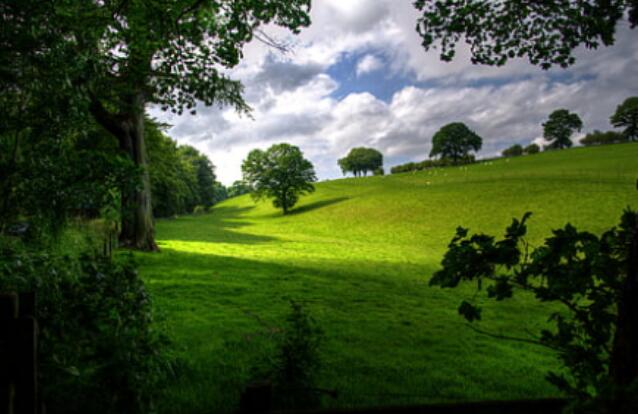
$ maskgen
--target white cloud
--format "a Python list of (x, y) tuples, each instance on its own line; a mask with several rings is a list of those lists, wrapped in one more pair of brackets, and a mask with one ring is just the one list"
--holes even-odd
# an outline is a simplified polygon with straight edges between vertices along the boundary
[(363, 58), (359, 60), (357, 64), (356, 69), (357, 77), (367, 73), (373, 72), (381, 68), (383, 64), (381, 60), (373, 55), (367, 53)]
[[(286, 141), (299, 146), (315, 165), (320, 179), (340, 176), (336, 161), (354, 146), (372, 146), (384, 152), (387, 167), (399, 162), (425, 159), (429, 153), (432, 135), (445, 123), (462, 121), (484, 138), (482, 156), (492, 156), (514, 143), (527, 144), (542, 137), (542, 123), (554, 109), (566, 108), (579, 114), (585, 125), (584, 131), (611, 129), (608, 120), (617, 105), (629, 96), (638, 95), (638, 45), (634, 41), (635, 33), (624, 27), (619, 30), (616, 46), (593, 51), (579, 50), (577, 64), (568, 70), (556, 69), (546, 72), (519, 59), (501, 68), (471, 65), (466, 48), (461, 46), (453, 63), (440, 62), (436, 51), (425, 53), (414, 30), (417, 14), (409, 2), (386, 0), (325, 0), (313, 2), (312, 26), (293, 39), (279, 27), (266, 29), (274, 36), (289, 39), (295, 44), (294, 50), (283, 57), (259, 43), (252, 43), (244, 49), (245, 59), (230, 74), (245, 84), (245, 98), (253, 108), (252, 118), (238, 116), (231, 109), (198, 108), (198, 115), (169, 116), (152, 109), (151, 114), (175, 126), (168, 132), (180, 142), (192, 144), (208, 155), (216, 166), (219, 178), (227, 185), (240, 177), (240, 162), (252, 148), (265, 148), (273, 143)], [(363, 55), (353, 69), (359, 75), (379, 76), (379, 83), (392, 74), (414, 80), (399, 88), (389, 100), (384, 101), (365, 91), (347, 94), (338, 100), (332, 95), (346, 79), (334, 79), (326, 71), (346, 55)]]

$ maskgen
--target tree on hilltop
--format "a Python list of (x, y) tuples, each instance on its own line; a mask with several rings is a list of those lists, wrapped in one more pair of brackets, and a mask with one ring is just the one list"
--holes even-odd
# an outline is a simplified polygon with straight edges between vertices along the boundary
[(378, 150), (371, 148), (359, 147), (351, 149), (347, 156), (338, 160), (338, 163), (344, 175), (348, 172), (352, 172), (356, 176), (365, 175), (369, 172), (373, 172), (383, 167), (383, 155)]
[(615, 112), (610, 119), (611, 124), (615, 127), (624, 128), (623, 134), (631, 141), (638, 141), (638, 97), (631, 97), (626, 99), (623, 103), (618, 106)]
[(267, 198), (273, 198), (273, 205), (277, 208), (281, 208), (286, 215), (296, 203), (300, 195), (314, 192), (314, 185), (311, 183), (317, 180), (312, 163), (304, 158), (300, 148), (284, 143), (274, 145), (265, 151), (257, 149), (251, 151), (242, 164), (243, 181), (250, 187), (252, 197), (256, 200)]
[(482, 138), (472, 131), (464, 123), (457, 122), (444, 125), (432, 138), (432, 148), (430, 153), (430, 157), (440, 156), (443, 159), (450, 159), (456, 165), (464, 159), (468, 158), (470, 151), (479, 151), (482, 145)]
[(519, 144), (516, 144), (502, 151), (502, 156), (505, 157), (511, 157), (520, 156), (522, 155), (524, 151), (523, 147)]
[(565, 109), (558, 109), (551, 113), (548, 120), (543, 125), (543, 136), (545, 140), (550, 141), (548, 148), (555, 149), (562, 149), (572, 147), (572, 142), (570, 138), (573, 133), (581, 130), (583, 125), (581, 120), (577, 114), (572, 113)]

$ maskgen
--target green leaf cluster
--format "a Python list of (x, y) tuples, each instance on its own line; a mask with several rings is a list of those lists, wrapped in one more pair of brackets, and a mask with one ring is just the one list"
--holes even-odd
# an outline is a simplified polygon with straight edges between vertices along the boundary
[(251, 151), (242, 164), (243, 181), (250, 187), (252, 196), (256, 200), (264, 198), (272, 198), (274, 207), (282, 209), (285, 215), (296, 203), (300, 195), (314, 192), (314, 185), (311, 183), (317, 180), (312, 163), (303, 157), (302, 151), (298, 147), (284, 143), (273, 145), (265, 151), (257, 149)]

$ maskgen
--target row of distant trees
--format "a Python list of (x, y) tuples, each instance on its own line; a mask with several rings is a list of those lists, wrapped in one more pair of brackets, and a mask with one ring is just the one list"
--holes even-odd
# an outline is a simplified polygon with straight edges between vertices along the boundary
[[(638, 140), (638, 97), (630, 97), (618, 106), (615, 112), (610, 118), (611, 125), (617, 128), (623, 128), (622, 132), (614, 131), (602, 131), (596, 130), (588, 134), (580, 140), (581, 144), (587, 146), (620, 143)], [(549, 118), (543, 125), (543, 135), (544, 139), (551, 142), (544, 149), (549, 150), (570, 148), (573, 144), (571, 136), (582, 129), (583, 125), (582, 121), (578, 115), (565, 109), (558, 109), (550, 114)], [(502, 156), (507, 157), (518, 156), (528, 153), (538, 152), (540, 147), (533, 148), (533, 152), (528, 151), (533, 144), (525, 148), (517, 143), (503, 151)]]
[[(282, 209), (285, 215), (296, 203), (300, 195), (315, 191), (312, 183), (316, 178), (312, 163), (304, 158), (300, 148), (287, 144), (276, 144), (265, 151), (253, 150), (242, 164), (243, 180), (235, 182), (229, 189), (225, 189), (224, 197), (251, 193), (255, 199), (272, 198), (274, 206)], [(474, 153), (481, 149), (483, 139), (475, 132), (461, 122), (454, 122), (444, 126), (436, 132), (432, 138), (432, 147), (429, 155), (430, 159), (395, 166), (390, 170), (393, 174), (446, 166), (467, 164), (475, 161)], [(605, 144), (638, 140), (638, 97), (630, 97), (620, 105), (610, 119), (613, 126), (625, 128), (623, 132), (609, 131), (605, 132), (595, 131), (579, 141), (584, 145)], [(574, 133), (582, 129), (583, 123), (579, 116), (566, 109), (557, 109), (550, 114), (547, 121), (542, 124), (544, 139), (549, 142), (542, 150), (558, 150), (571, 147), (573, 143), (571, 138)], [(365, 176), (369, 173), (376, 175), (383, 175), (383, 154), (376, 149), (363, 147), (351, 148), (347, 155), (337, 161), (344, 175), (351, 173), (356, 177)], [(510, 157), (535, 154), (541, 151), (540, 145), (533, 143), (524, 147), (518, 143), (502, 151), (502, 157)]]

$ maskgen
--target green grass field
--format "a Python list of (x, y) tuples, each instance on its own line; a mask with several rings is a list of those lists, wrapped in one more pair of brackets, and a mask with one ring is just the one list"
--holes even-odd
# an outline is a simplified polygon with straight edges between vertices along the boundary
[[(162, 253), (138, 255), (142, 274), (152, 294), (157, 312), (184, 362), (181, 376), (161, 402), (163, 410), (173, 413), (204, 413), (234, 410), (240, 388), (257, 356), (267, 353), (272, 342), (270, 327), (279, 326), (288, 311), (289, 298), (304, 302), (326, 333), (320, 386), (338, 390), (338, 399), (325, 398), (325, 405), (356, 406), (422, 403), (426, 402), (547, 397), (557, 393), (543, 378), (548, 370), (557, 366), (553, 354), (540, 347), (488, 338), (469, 329), (456, 310), (461, 300), (474, 294), (474, 285), (447, 291), (427, 285), (458, 225), (500, 236), (512, 218), (531, 210), (534, 214), (529, 222), (529, 240), (536, 246), (554, 229), (569, 223), (598, 234), (618, 221), (623, 207), (638, 207), (638, 143), (591, 148), (580, 148), (452, 168), (388, 176), (337, 180), (319, 183), (315, 193), (303, 198), (290, 215), (284, 217), (267, 202), (255, 204), (248, 195), (221, 202), (210, 214), (158, 221), (157, 234)], [(550, 308), (524, 295), (501, 303), (486, 302), (481, 329), (522, 336), (543, 326)]]

